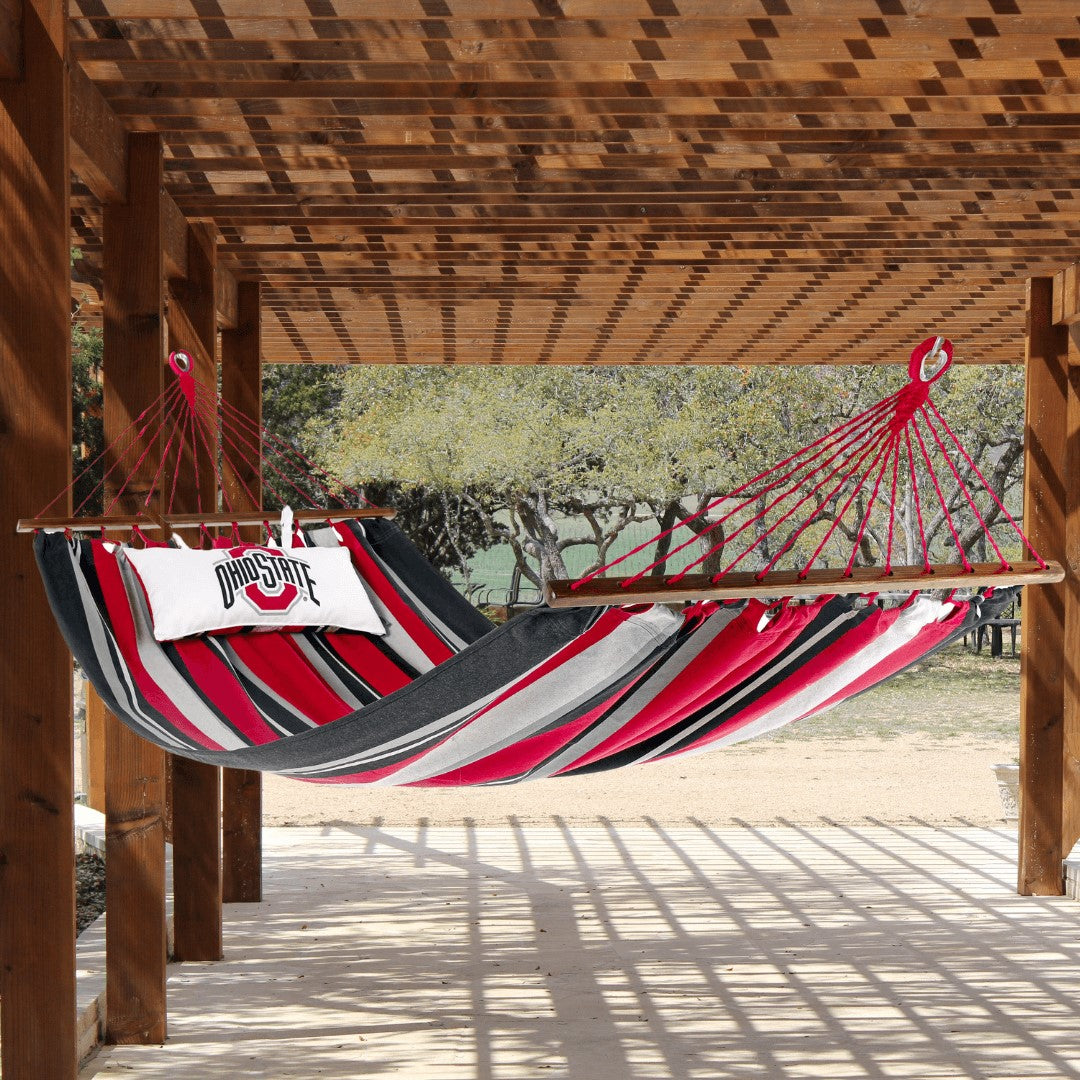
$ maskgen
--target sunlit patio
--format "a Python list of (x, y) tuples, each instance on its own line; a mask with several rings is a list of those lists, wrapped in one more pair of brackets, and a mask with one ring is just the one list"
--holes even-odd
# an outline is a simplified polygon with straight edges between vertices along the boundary
[(820, 825), (717, 828), (690, 818), (672, 826), (644, 818), (634, 824), (590, 823), (498, 828), (352, 827), (266, 831), (266, 902), (226, 906), (225, 961), (170, 965), (168, 1047), (104, 1047), (83, 1071), (83, 1077), (413, 1077), (425, 1080), (487, 1080), (541, 1076), (597, 1080), (753, 1077), (1060, 1077), (1080, 1074), (1078, 910), (1073, 900), (1015, 895), (1015, 834), (1011, 829)]

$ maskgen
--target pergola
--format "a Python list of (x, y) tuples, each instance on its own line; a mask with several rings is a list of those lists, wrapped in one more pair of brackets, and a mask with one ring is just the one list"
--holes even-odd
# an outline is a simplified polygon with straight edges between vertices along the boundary
[[(169, 342), (193, 351), (202, 380), (221, 372), (224, 398), (257, 418), (261, 363), (872, 363), (904, 361), (912, 344), (935, 330), (951, 336), (964, 362), (1017, 363), (1028, 360), (1026, 529), (1043, 554), (1067, 566), (1063, 584), (1031, 591), (1024, 604), (1019, 891), (1059, 894), (1062, 858), (1080, 836), (1080, 479), (1080, 352), (1069, 331), (1080, 318), (1076, 256), (1080, 225), (1080, 20), (1057, 0), (687, 0), (304, 0), (74, 0), (0, 0), (0, 358), (0, 572), (5, 603), (0, 635), (0, 1051), (6, 1080), (75, 1077), (71, 661), (50, 616), (28, 542), (14, 527), (69, 483), (71, 246), (79, 247), (81, 277), (100, 282), (105, 336), (107, 441), (161, 391)], [(170, 775), (177, 956), (209, 960), (221, 956), (221, 901), (259, 898), (259, 777), (173, 760), (105, 718), (108, 846), (108, 1036), (117, 1041), (159, 1041), (165, 1036), (165, 778)]]

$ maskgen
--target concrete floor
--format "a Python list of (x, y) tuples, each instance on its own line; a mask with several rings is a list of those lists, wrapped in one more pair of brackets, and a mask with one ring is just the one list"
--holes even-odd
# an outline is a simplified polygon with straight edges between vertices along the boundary
[(796, 1077), (1021, 1078), (1080, 1076), (1080, 906), (1070, 900), (1015, 896), (1015, 834), (1007, 829), (865, 826), (711, 827), (702, 823), (565, 826), (556, 819), (546, 826), (277, 829), (266, 831), (266, 903), (227, 908), (226, 961), (171, 968), (169, 1040), (165, 1047), (105, 1048), (88, 1064), (84, 1078), (340, 1078), (645, 1080)]

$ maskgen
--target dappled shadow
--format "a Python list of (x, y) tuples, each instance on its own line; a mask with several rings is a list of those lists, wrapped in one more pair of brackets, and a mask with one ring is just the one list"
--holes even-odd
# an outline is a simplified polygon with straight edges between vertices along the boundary
[(165, 1048), (117, 1048), (103, 1052), (87, 1076), (393, 1077), (476, 1080), (545, 1076), (584, 1080), (798, 1077), (1056, 1077), (1080, 1075), (1080, 1033), (1073, 1014), (1080, 987), (1076, 905), (1066, 900), (1017, 897), (1013, 892), (1015, 836), (1003, 830), (836, 825), (717, 828), (702, 822), (570, 825), (556, 818), (548, 825), (489, 827), (337, 827), (268, 831), (265, 904), (229, 907), (226, 962), (170, 969), (170, 1041)]

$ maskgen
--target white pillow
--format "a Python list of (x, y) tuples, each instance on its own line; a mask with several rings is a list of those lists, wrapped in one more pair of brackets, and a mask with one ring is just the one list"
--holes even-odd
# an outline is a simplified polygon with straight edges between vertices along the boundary
[(228, 549), (122, 548), (123, 553), (141, 581), (149, 602), (156, 640), (167, 641), (207, 632), (294, 627), (326, 626), (383, 635), (387, 633), (345, 548), (306, 547), (285, 549), (243, 545)]

